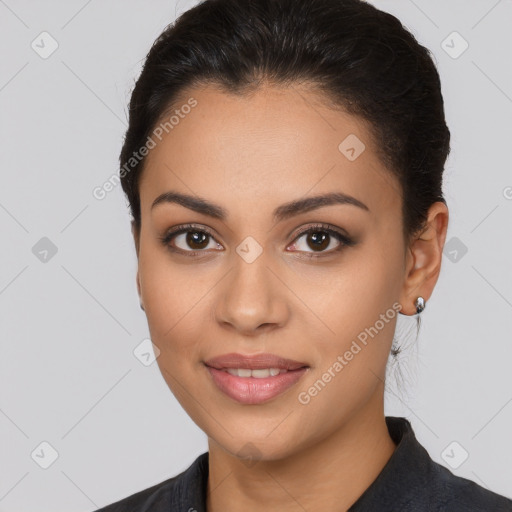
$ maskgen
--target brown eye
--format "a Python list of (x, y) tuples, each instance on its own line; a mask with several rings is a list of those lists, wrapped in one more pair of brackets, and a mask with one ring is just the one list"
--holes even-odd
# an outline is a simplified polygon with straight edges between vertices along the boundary
[[(183, 251), (201, 251), (210, 248), (215, 248), (217, 245), (209, 234), (203, 231), (197, 230), (188, 230), (183, 232), (174, 234), (169, 240), (169, 243), (172, 239), (174, 241), (173, 245)], [(213, 245), (209, 245), (212, 243), (213, 241)]]
[(207, 231), (203, 228), (199, 229), (192, 225), (185, 225), (177, 228), (169, 232), (162, 237), (160, 239), (164, 246), (174, 252), (190, 253), (186, 255), (194, 255), (195, 252), (207, 252), (204, 250), (213, 248), (215, 249), (223, 246), (217, 243), (212, 234)]
[(192, 232), (194, 231), (188, 231), (185, 238), (186, 244), (194, 250), (199, 249), (205, 249), (208, 244), (205, 245), (205, 241), (208, 242), (209, 235), (203, 232), (198, 231)]
[[(328, 249), (334, 249), (342, 243), (331, 234), (325, 231), (316, 229), (302, 234), (297, 240), (294, 245), (298, 250), (307, 252), (311, 250), (315, 252), (324, 252)], [(299, 240), (304, 239), (302, 242)]]
[(328, 246), (331, 239), (330, 235), (324, 232), (320, 232), (316, 231), (317, 232), (311, 232), (306, 235), (306, 242), (311, 249), (315, 250), (319, 250), (321, 251), (327, 249)]
[(313, 253), (318, 253), (323, 256), (323, 253), (332, 253), (355, 244), (350, 238), (343, 234), (332, 228), (320, 225), (310, 227), (304, 230), (296, 237), (295, 241), (291, 247), (301, 252), (309, 253), (310, 256), (317, 256)]

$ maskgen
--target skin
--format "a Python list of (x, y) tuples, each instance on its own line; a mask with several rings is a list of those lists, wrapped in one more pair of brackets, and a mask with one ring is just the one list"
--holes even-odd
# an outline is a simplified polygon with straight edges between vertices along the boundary
[[(150, 151), (140, 182), (141, 229), (132, 228), (138, 259), (137, 286), (154, 344), (161, 351), (156, 361), (169, 387), (190, 417), (208, 436), (210, 458), (207, 504), (208, 512), (243, 510), (260, 511), (347, 510), (376, 478), (396, 448), (386, 428), (383, 403), (385, 371), (398, 315), (394, 316), (308, 404), (299, 403), (298, 394), (309, 389), (365, 329), (370, 327), (396, 302), (404, 315), (415, 315), (414, 301), (419, 295), (428, 301), (439, 276), (448, 221), (448, 209), (440, 202), (431, 205), (425, 230), (406, 243), (402, 234), (400, 185), (380, 161), (365, 121), (325, 105), (319, 95), (303, 86), (281, 87), (266, 85), (250, 95), (234, 96), (209, 86), (187, 90), (183, 98), (194, 97), (199, 104)], [(307, 363), (311, 367), (296, 385), (260, 406), (240, 404), (219, 391), (203, 363), (209, 358), (231, 352), (250, 354), (268, 352)], [(276, 223), (272, 218), (273, 209), (292, 200), (335, 191), (349, 194), (366, 204), (370, 211), (346, 204), (329, 205)], [(225, 222), (196, 212), (178, 204), (169, 203), (150, 208), (155, 198), (170, 190), (203, 197), (229, 211)], [(159, 240), (170, 228), (192, 222), (213, 232), (201, 246), (190, 246), (182, 235), (169, 242), (182, 251), (204, 251), (193, 257), (171, 251)], [(307, 235), (295, 236), (299, 229), (320, 222), (346, 230), (356, 244), (337, 250), (341, 243), (333, 237), (318, 250)], [(350, 134), (356, 134), (367, 148), (352, 162), (338, 150), (338, 145)], [(250, 235), (264, 251), (250, 264), (237, 254), (236, 247)]]

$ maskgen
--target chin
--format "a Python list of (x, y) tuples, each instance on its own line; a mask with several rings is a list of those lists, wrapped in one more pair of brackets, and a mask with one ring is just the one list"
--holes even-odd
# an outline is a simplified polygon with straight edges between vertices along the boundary
[(292, 455), (297, 451), (298, 447), (290, 442), (292, 434), (274, 429), (273, 435), (267, 433), (273, 429), (259, 435), (249, 430), (242, 434), (239, 430), (227, 426), (227, 432), (236, 432), (236, 435), (231, 436), (223, 431), (221, 437), (215, 436), (214, 438), (215, 444), (233, 457), (237, 458), (246, 465), (250, 467), (258, 462), (267, 461), (275, 461), (284, 459)]

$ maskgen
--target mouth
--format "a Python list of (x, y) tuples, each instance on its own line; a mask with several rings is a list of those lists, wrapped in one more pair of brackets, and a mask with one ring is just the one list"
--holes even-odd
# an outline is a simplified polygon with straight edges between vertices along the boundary
[[(258, 378), (257, 370), (273, 370), (275, 375), (277, 375), (276, 370), (280, 373), (284, 371), (291, 371), (310, 367), (307, 363), (297, 361), (272, 354), (266, 353), (251, 355), (247, 355), (235, 353), (229, 353), (209, 359), (205, 363), (206, 366), (220, 370), (246, 370), (245, 374), (239, 376), (251, 376), (246, 371), (255, 371), (255, 377)], [(265, 378), (269, 375), (262, 374)]]
[(221, 368), (217, 370), (228, 372), (231, 375), (243, 378), (263, 378), (274, 377), (281, 374), (291, 372), (296, 370), (291, 370), (276, 368), (263, 368), (259, 369), (241, 368)]
[(261, 404), (268, 401), (285, 392), (293, 386), (307, 373), (310, 368), (306, 363), (296, 361), (271, 354), (260, 354), (251, 356), (231, 353), (208, 360), (204, 363), (216, 387), (226, 395), (240, 404), (252, 405)]

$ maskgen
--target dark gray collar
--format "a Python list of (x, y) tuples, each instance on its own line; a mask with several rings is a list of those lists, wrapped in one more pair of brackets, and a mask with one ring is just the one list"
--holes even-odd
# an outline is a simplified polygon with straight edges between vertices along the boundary
[[(420, 512), (445, 511), (456, 512), (460, 511), (483, 512), (512, 512), (512, 501), (488, 490), (471, 481), (453, 474), (443, 466), (433, 461), (427, 452), (417, 440), (410, 423), (405, 417), (386, 417), (386, 423), (391, 437), (397, 446), (394, 452), (378, 476), (374, 481), (350, 508), (348, 512), (386, 512), (409, 511)], [(174, 489), (170, 496), (169, 508), (165, 507), (166, 512), (206, 512), (206, 499), (208, 472), (208, 451), (198, 456), (186, 471), (174, 478)]]

